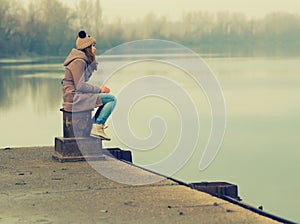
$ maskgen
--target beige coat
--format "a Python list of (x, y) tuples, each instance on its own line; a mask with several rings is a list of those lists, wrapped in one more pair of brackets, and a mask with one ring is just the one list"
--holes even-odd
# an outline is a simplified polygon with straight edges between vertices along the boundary
[(73, 49), (67, 57), (64, 63), (65, 69), (65, 76), (63, 80), (63, 110), (71, 112), (76, 112), (88, 110), (93, 109), (102, 105), (101, 99), (99, 96), (100, 91), (100, 87), (95, 86), (87, 83), (91, 76), (93, 71), (97, 69), (97, 63), (95, 62), (91, 64), (88, 63), (88, 60), (84, 52), (76, 49)]

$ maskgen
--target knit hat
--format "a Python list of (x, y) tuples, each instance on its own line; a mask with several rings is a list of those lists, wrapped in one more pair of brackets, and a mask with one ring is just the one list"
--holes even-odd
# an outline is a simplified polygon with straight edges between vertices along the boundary
[(79, 51), (80, 50), (84, 49), (96, 43), (95, 39), (86, 34), (86, 32), (82, 30), (78, 34), (78, 36), (76, 40), (76, 47)]

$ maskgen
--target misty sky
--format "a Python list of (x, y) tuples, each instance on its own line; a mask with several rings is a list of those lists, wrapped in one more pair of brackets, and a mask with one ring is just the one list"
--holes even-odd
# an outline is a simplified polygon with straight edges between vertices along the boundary
[[(224, 11), (244, 13), (249, 17), (259, 18), (264, 16), (266, 13), (282, 11), (296, 14), (300, 14), (300, 0), (223, 0), (153, 0), (100, 0), (104, 18), (109, 19), (119, 17), (123, 19), (127, 19), (132, 20), (137, 18), (141, 18), (146, 14), (151, 12), (159, 16), (166, 16), (171, 19), (180, 19), (184, 12), (197, 11), (201, 10), (202, 11), (213, 12)], [(64, 3), (74, 4), (74, 0), (63, 0)]]

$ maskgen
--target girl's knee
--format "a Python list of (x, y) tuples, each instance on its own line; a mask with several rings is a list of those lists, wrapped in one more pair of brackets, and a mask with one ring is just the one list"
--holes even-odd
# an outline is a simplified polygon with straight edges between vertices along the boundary
[(116, 105), (117, 101), (117, 98), (116, 97), (112, 95), (112, 98)]
[(116, 103), (117, 101), (116, 97), (113, 95), (109, 94), (107, 95), (108, 99), (109, 102), (113, 102)]

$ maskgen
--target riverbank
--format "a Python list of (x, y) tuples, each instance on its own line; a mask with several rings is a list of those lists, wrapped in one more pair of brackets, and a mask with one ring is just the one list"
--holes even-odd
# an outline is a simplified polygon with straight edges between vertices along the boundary
[[(94, 170), (87, 162), (63, 163), (52, 161), (51, 157), (54, 151), (53, 147), (30, 147), (28, 148), (6, 148), (0, 150), (1, 161), (0, 168), (0, 188), (1, 192), (0, 197), (1, 204), (0, 209), (0, 223), (78, 223), (182, 223), (279, 223), (275, 221), (213, 196), (181, 185), (174, 181), (167, 179), (148, 185), (127, 185), (111, 181)], [(150, 178), (156, 175), (126, 163), (108, 157), (102, 163), (119, 168), (120, 172), (131, 173), (136, 177), (145, 178)]]

